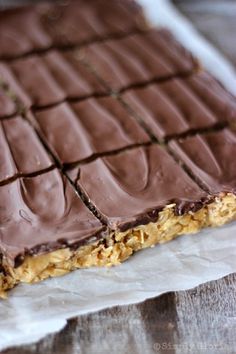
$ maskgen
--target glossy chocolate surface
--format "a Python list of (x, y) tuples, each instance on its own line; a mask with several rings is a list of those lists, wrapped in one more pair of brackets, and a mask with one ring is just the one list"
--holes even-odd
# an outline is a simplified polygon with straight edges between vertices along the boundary
[(96, 40), (100, 40), (106, 37), (120, 35), (142, 29), (145, 21), (140, 7), (133, 1), (117, 0), (91, 0), (87, 1), (83, 0), (72, 0), (62, 2), (57, 4), (49, 3), (42, 3), (35, 6), (28, 6), (20, 8), (4, 10), (0, 12), (0, 58), (12, 58), (21, 56), (27, 53), (34, 52), (43, 51), (51, 47), (79, 44)]
[(148, 82), (151, 80), (160, 80), (182, 74), (189, 74), (195, 70), (197, 66), (197, 62), (190, 53), (178, 43), (169, 31), (164, 29), (154, 30), (156, 29), (140, 34), (133, 34), (121, 39), (114, 40), (110, 40), (100, 43), (94, 43), (88, 46), (81, 48), (81, 55), (85, 61), (93, 67), (97, 74), (104, 82), (108, 87), (115, 91), (119, 91), (131, 86)]
[(13, 73), (8, 65), (4, 63), (0, 63), (0, 119), (19, 113), (22, 107), (29, 108), (31, 105), (31, 101), (29, 97), (23, 88), (15, 78)]
[(0, 119), (4, 118), (9, 117), (16, 113), (17, 110), (16, 105), (14, 101), (5, 91), (1, 85), (1, 81), (0, 84)]
[[(47, 153), (32, 127), (22, 117), (18, 116), (13, 118), (1, 121), (0, 122), (0, 184), (5, 183), (9, 180), (18, 176), (24, 175), (35, 174), (39, 173), (44, 170), (50, 168), (54, 164)], [(3, 202), (1, 199), (1, 205)]]
[(236, 155), (236, 134), (228, 129), (224, 129), (222, 132), (209, 133), (202, 135), (198, 135), (181, 140), (182, 139), (170, 142), (170, 147), (179, 159), (186, 164), (196, 178), (208, 189), (211, 194), (217, 194), (221, 192), (229, 192), (236, 193), (236, 165), (234, 159)]
[(49, 50), (46, 54), (38, 55), (32, 55), (25, 58), (15, 60), (9, 65), (14, 75), (15, 79), (27, 94), (32, 106), (37, 107), (42, 107), (56, 104), (67, 99), (79, 99), (98, 94), (104, 94), (106, 91), (104, 87), (81, 61), (76, 57), (76, 53), (73, 51), (60, 52), (55, 50)]
[(203, 72), (184, 79), (176, 79), (168, 80), (162, 83), (148, 85), (142, 88), (131, 89), (122, 94), (123, 100), (127, 103), (137, 116), (141, 118), (158, 139), (164, 139), (183, 134), (191, 133), (206, 129), (217, 127), (234, 119), (236, 122), (236, 99), (228, 92), (208, 73)]
[(68, 164), (80, 161), (95, 156), (100, 153), (110, 152), (124, 148), (133, 145), (148, 142), (150, 138), (136, 121), (127, 111), (118, 100), (112, 97), (104, 97), (102, 98), (92, 98), (75, 103), (63, 103), (51, 108), (36, 112), (35, 115), (39, 132), (42, 137), (61, 164)]
[(79, 245), (103, 236), (105, 229), (99, 221), (85, 206), (68, 181), (58, 170), (54, 169), (53, 171), (42, 174), (40, 176), (29, 178), (21, 178), (4, 186), (0, 186), (0, 198), (1, 202), (0, 215), (1, 232), (0, 245), (3, 254), (11, 264), (18, 264), (22, 261), (25, 254), (38, 254), (48, 252), (68, 246)]
[(175, 211), (178, 215), (186, 212), (190, 210), (195, 211), (199, 209), (203, 205), (207, 198), (207, 196), (188, 176), (167, 152), (165, 149), (157, 145), (153, 145), (148, 147), (137, 148), (112, 156), (100, 158), (95, 161), (80, 167), (79, 172), (77, 168), (70, 172), (70, 176), (84, 192), (112, 229), (119, 229), (123, 231), (131, 227), (157, 220), (159, 211), (168, 204), (176, 203)]

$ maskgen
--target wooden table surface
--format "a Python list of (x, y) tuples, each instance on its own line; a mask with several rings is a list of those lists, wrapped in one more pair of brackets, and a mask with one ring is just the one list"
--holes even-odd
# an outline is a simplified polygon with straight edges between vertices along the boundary
[[(140, 304), (113, 308), (70, 320), (64, 330), (57, 334), (49, 336), (36, 344), (5, 350), (3, 354), (29, 354), (33, 353), (44, 354), (73, 354), (77, 353), (90, 354), (130, 353), (134, 354), (165, 353), (188, 353), (199, 354), (203, 353), (212, 354), (220, 353), (225, 354), (236, 354), (236, 273), (217, 281), (213, 281), (188, 291), (174, 292), (163, 295)], [(236, 1), (231, 0), (175, 0), (176, 5), (194, 22), (199, 30), (228, 56), (236, 67), (236, 44), (235, 40), (236, 26)]]

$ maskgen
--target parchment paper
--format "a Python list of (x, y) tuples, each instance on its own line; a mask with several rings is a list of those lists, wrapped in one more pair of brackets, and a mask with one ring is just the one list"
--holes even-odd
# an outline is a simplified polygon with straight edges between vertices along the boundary
[[(62, 329), (65, 325), (68, 318), (109, 307), (139, 302), (166, 292), (188, 289), (208, 281), (217, 279), (236, 271), (236, 222), (225, 227), (214, 229), (209, 229), (195, 235), (181, 237), (167, 244), (148, 249), (138, 253), (120, 266), (112, 268), (95, 268), (84, 270), (79, 270), (63, 277), (51, 279), (35, 285), (20, 285), (10, 293), (8, 299), (0, 302), (0, 350), (6, 347), (34, 342), (48, 334)], [(139, 0), (144, 6), (151, 21), (155, 24), (160, 24), (170, 27), (181, 41), (198, 55), (204, 63), (232, 92), (236, 93), (236, 76), (232, 66), (217, 51), (198, 35), (192, 26), (166, 0)]]

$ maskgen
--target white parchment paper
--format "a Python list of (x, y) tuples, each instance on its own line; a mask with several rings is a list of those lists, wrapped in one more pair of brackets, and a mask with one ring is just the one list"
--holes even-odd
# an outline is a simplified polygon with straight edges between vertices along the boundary
[[(0, 350), (15, 345), (30, 343), (38, 340), (48, 334), (59, 330), (64, 327), (68, 318), (109, 307), (139, 302), (166, 292), (191, 288), (208, 281), (217, 279), (236, 271), (236, 222), (225, 227), (214, 229), (209, 229), (195, 235), (181, 237), (167, 244), (148, 249), (138, 253), (120, 266), (108, 269), (107, 268), (79, 270), (60, 278), (54, 278), (32, 286), (28, 285), (20, 285), (10, 293), (8, 299), (0, 302)], [(207, 68), (213, 72), (232, 92), (236, 93), (236, 77), (233, 67), (223, 58), (221, 54), (197, 34), (192, 25), (175, 10), (167, 0), (140, 0), (152, 22), (170, 27), (181, 41), (201, 58)]]

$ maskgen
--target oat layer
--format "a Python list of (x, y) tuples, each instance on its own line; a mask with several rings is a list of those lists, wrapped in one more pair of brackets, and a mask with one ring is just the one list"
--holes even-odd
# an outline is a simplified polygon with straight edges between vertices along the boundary
[(19, 267), (15, 268), (3, 264), (4, 272), (0, 276), (0, 297), (6, 297), (6, 290), (10, 289), (19, 283), (34, 283), (52, 277), (63, 275), (77, 268), (86, 268), (94, 266), (110, 266), (117, 265), (129, 258), (135, 252), (141, 249), (154, 246), (155, 244), (164, 243), (173, 239), (182, 234), (195, 233), (206, 227), (214, 227), (219, 226), (236, 219), (236, 195), (229, 193), (227, 194), (222, 194), (215, 198), (213, 202), (205, 206), (195, 213), (192, 212), (179, 216), (174, 215), (174, 204), (168, 205), (160, 212), (157, 222), (139, 226), (124, 232), (111, 232), (107, 238), (88, 245), (82, 246), (76, 250), (72, 250), (68, 248), (61, 249), (46, 254), (35, 256), (27, 256), (24, 261)]

